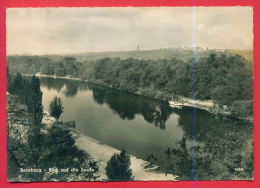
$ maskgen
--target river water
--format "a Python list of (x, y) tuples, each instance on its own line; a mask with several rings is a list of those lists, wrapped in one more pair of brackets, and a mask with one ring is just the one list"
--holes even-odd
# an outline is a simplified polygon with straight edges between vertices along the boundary
[[(144, 160), (148, 160), (151, 155), (155, 158), (155, 162), (165, 170), (172, 163), (175, 165), (174, 170), (181, 171), (180, 176), (189, 180), (189, 173), (182, 172), (180, 168), (191, 168), (191, 156), (192, 118), (192, 108), (173, 109), (165, 102), (100, 86), (79, 81), (49, 78), (41, 78), (41, 89), (43, 93), (43, 102), (44, 110), (49, 111), (49, 105), (54, 96), (59, 96), (63, 102), (64, 108), (64, 112), (62, 115), (62, 121), (76, 120), (76, 129), (80, 132), (110, 146), (120, 150), (124, 147), (128, 153)], [(198, 146), (196, 156), (198, 160), (196, 167), (198, 179), (251, 179), (253, 171), (253, 161), (252, 157), (253, 149), (252, 145), (253, 135), (253, 125), (249, 122), (227, 117), (213, 115), (203, 110), (196, 109), (195, 137), (197, 146)], [(188, 167), (182, 166), (177, 167), (179, 163), (178, 161), (182, 161), (182, 164), (187, 162)], [(168, 151), (174, 152), (175, 158), (170, 156)], [(185, 146), (181, 145), (182, 140), (186, 143)], [(181, 150), (187, 150), (187, 155)]]

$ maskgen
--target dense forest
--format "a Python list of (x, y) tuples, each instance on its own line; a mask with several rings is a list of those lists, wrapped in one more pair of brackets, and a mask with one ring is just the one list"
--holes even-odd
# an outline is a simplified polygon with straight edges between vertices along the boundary
[[(74, 57), (65, 57), (54, 60), (53, 58), (37, 56), (8, 56), (7, 61), (9, 68), (12, 73), (19, 72), (26, 74), (33, 74), (38, 73), (50, 75), (76, 77), (91, 82), (107, 86), (134, 93), (138, 93), (147, 96), (168, 100), (180, 97), (192, 98), (192, 60), (186, 53), (185, 58), (157, 59), (152, 60), (136, 58), (104, 58), (96, 60), (88, 60), (80, 61)], [(224, 52), (216, 52), (214, 53), (207, 53), (204, 55), (199, 55), (195, 60), (195, 93), (196, 99), (205, 100), (212, 100), (217, 104), (221, 106), (227, 105), (236, 115), (247, 116), (252, 114), (252, 91), (253, 81), (252, 62), (242, 56)], [(239, 107), (238, 111), (234, 110)]]

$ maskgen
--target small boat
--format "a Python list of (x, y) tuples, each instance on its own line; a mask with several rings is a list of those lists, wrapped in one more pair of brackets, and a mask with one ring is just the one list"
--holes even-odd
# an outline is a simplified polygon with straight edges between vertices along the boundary
[(169, 104), (171, 107), (181, 109), (183, 107), (183, 103), (178, 102), (174, 101), (169, 101)]

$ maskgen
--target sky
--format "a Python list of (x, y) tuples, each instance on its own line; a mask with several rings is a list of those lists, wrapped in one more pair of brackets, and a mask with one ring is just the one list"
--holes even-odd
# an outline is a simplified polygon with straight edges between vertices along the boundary
[(141, 50), (163, 48), (186, 47), (191, 47), (194, 41), (196, 46), (205, 48), (218, 49), (253, 49), (253, 11), (252, 7), (196, 7), (194, 13), (192, 7), (121, 7), (99, 8), (88, 8), (9, 8), (6, 13), (7, 39), (7, 54), (30, 54), (34, 55), (75, 53), (105, 51), (118, 51), (135, 50), (139, 44)]

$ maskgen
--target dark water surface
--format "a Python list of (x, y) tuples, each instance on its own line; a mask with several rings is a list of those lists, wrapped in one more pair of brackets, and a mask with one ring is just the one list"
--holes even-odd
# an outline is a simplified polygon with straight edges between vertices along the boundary
[[(155, 163), (159, 164), (163, 169), (167, 169), (172, 160), (178, 161), (185, 160), (186, 153), (181, 150), (190, 151), (192, 118), (192, 108), (173, 109), (165, 102), (149, 98), (127, 93), (112, 89), (82, 82), (62, 79), (45, 78), (41, 78), (41, 89), (43, 93), (43, 102), (44, 110), (49, 111), (49, 105), (54, 96), (59, 96), (63, 102), (64, 108), (64, 112), (62, 116), (63, 121), (76, 120), (76, 129), (80, 132), (110, 146), (120, 150), (124, 148), (131, 154), (139, 158), (146, 160), (152, 153), (156, 158)], [(210, 114), (207, 111), (196, 109), (196, 142), (199, 147), (196, 156), (203, 162), (197, 161), (197, 171), (199, 179), (251, 179), (253, 169), (252, 150), (252, 141), (253, 137), (252, 130), (253, 126), (250, 122), (242, 121), (237, 119), (217, 116)], [(180, 172), (180, 176), (189, 179), (186, 172)], [(187, 162), (187, 168), (192, 167), (188, 157)], [(175, 158), (171, 158), (170, 152), (175, 154)], [(186, 145), (181, 145), (181, 141), (186, 142)], [(175, 148), (180, 148), (176, 153)], [(236, 168), (243, 168), (238, 171)], [(180, 168), (185, 161), (180, 164)], [(174, 164), (176, 167), (179, 163)], [(175, 170), (179, 168), (174, 167)]]

